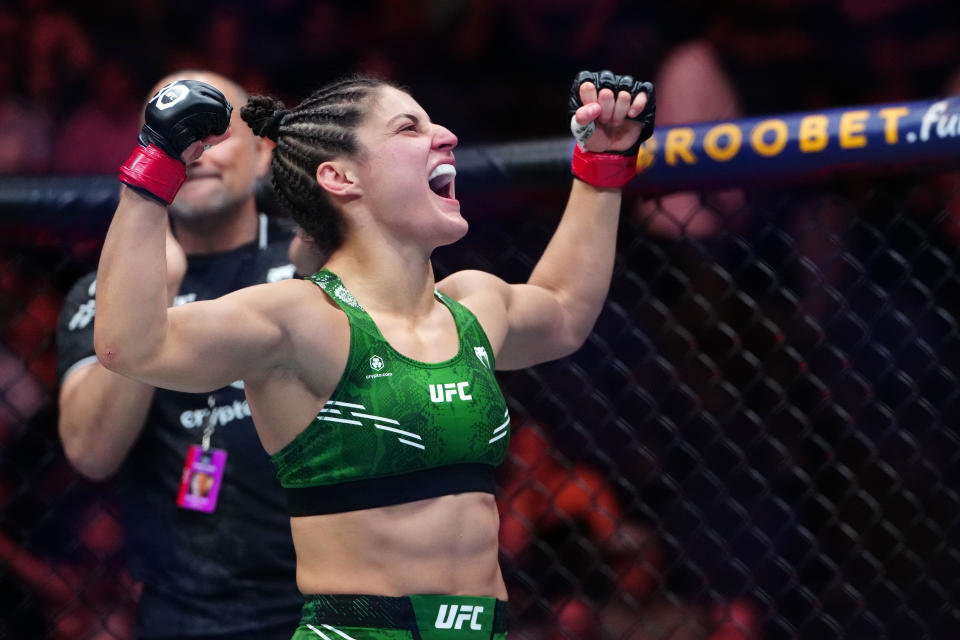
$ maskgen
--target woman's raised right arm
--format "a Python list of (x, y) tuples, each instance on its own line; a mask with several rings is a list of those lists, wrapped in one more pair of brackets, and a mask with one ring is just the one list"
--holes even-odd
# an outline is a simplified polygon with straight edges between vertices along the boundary
[(232, 108), (220, 92), (205, 83), (187, 80), (166, 85), (148, 104), (140, 143), (120, 170), (120, 178), (125, 184), (100, 257), (96, 298), (95, 347), (99, 361), (110, 370), (156, 386), (185, 391), (207, 391), (259, 373), (279, 354), (284, 333), (267, 311), (272, 307), (265, 299), (277, 295), (258, 286), (208, 302), (199, 302), (168, 309), (166, 252), (167, 206), (173, 199), (185, 176), (185, 164), (202, 154), (203, 146), (225, 140)]

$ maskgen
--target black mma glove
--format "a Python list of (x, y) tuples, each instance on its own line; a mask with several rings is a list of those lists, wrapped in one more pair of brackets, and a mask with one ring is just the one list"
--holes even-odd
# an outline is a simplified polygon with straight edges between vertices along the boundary
[(211, 135), (221, 135), (228, 129), (232, 107), (221, 92), (211, 85), (195, 80), (178, 80), (163, 87), (146, 105), (145, 122), (138, 137), (138, 145), (120, 169), (119, 179), (140, 192), (153, 197), (165, 204), (170, 204), (185, 179), (185, 164), (180, 156), (190, 145)]
[[(573, 151), (572, 170), (574, 175), (593, 186), (621, 188), (635, 175), (637, 158), (641, 144), (653, 134), (656, 105), (654, 86), (649, 82), (638, 82), (628, 75), (617, 75), (607, 70), (599, 72), (582, 71), (577, 74), (571, 87), (569, 99), (569, 113), (571, 117), (571, 130), (578, 143)], [(627, 150), (608, 150), (601, 153), (586, 152), (582, 146), (595, 130), (595, 123), (581, 125), (576, 122), (575, 111), (583, 105), (578, 91), (584, 82), (593, 82), (598, 92), (604, 88), (612, 90), (615, 96), (621, 91), (629, 92), (632, 102), (641, 91), (647, 93), (647, 102), (641, 113), (631, 119), (641, 122), (641, 131), (635, 143)]]

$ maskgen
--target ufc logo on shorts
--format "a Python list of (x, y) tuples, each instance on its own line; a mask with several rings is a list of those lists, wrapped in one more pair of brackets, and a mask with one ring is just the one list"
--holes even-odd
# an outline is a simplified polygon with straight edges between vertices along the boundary
[(466, 390), (470, 382), (460, 382), (458, 383), (432, 384), (429, 385), (431, 400), (436, 403), (443, 402), (451, 402), (454, 397), (459, 397), (460, 400), (468, 401), (472, 400), (472, 395), (468, 394)]
[(435, 627), (439, 629), (453, 629), (460, 630), (465, 622), (470, 621), (470, 629), (478, 631), (482, 630), (482, 625), (478, 623), (477, 618), (484, 610), (484, 606), (462, 605), (447, 605), (445, 604), (440, 606), (435, 624)]

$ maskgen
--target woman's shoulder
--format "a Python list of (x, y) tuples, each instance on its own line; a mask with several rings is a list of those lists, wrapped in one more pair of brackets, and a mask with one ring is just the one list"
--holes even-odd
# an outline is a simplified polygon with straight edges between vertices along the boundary
[(349, 344), (349, 323), (346, 316), (317, 285), (308, 279), (298, 278), (263, 284), (248, 288), (248, 304), (252, 306), (254, 311), (279, 329), (295, 347), (295, 352), (306, 357), (306, 362), (321, 362), (334, 355), (340, 356), (341, 343)]
[(306, 312), (316, 315), (337, 310), (329, 304), (329, 299), (316, 284), (307, 279), (295, 278), (254, 285), (234, 292), (228, 295), (244, 305), (278, 319), (297, 315)]
[(507, 328), (505, 313), (510, 293), (509, 285), (498, 277), (487, 272), (472, 270), (467, 270), (454, 273), (437, 283), (437, 291), (460, 303), (476, 317), (496, 352)]
[(436, 287), (441, 293), (461, 302), (472, 296), (496, 294), (501, 287), (507, 286), (503, 280), (490, 273), (478, 270), (462, 270), (451, 274), (437, 283)]

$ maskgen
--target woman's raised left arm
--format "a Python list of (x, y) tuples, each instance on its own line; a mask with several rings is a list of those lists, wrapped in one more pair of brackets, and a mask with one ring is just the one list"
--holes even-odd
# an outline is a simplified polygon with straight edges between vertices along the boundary
[(639, 144), (652, 134), (655, 109), (654, 86), (606, 71), (600, 73), (580, 72), (571, 90), (571, 128), (578, 141), (574, 154), (572, 169), (575, 178), (563, 216), (548, 245), (525, 284), (497, 286), (505, 310), (501, 321), (503, 338), (497, 349), (497, 366), (500, 370), (521, 368), (568, 355), (582, 346), (592, 329), (607, 296), (613, 269), (623, 186), (635, 175)]

